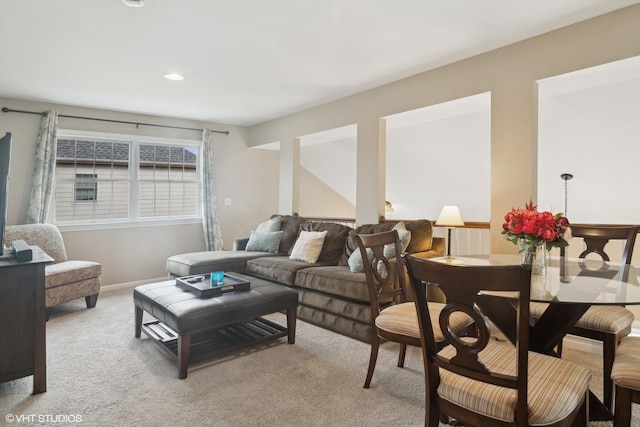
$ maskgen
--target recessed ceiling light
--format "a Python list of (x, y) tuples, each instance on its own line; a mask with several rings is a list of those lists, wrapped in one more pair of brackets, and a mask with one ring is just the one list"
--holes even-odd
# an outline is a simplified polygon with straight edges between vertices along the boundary
[(184, 76), (180, 75), (182, 74), (174, 73), (170, 73), (165, 75), (164, 74), (164, 78), (169, 79), (167, 80), (179, 81), (184, 79)]
[(123, 3), (128, 6), (131, 7), (143, 7), (145, 3), (145, 0), (123, 0)]

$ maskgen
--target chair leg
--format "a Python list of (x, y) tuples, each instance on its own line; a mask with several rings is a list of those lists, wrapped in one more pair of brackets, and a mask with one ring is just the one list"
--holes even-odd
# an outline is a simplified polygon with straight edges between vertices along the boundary
[(581, 405), (579, 410), (571, 424), (571, 427), (583, 427), (589, 425), (589, 398), (590, 394), (588, 390), (585, 394), (584, 399)]
[(562, 356), (563, 340), (560, 340), (559, 344), (557, 345), (556, 350), (558, 357), (560, 357)]
[(364, 386), (364, 388), (369, 388), (375, 367), (379, 348), (380, 340), (376, 333), (374, 333), (371, 342), (371, 349), (369, 365), (367, 374)]
[(99, 294), (97, 293), (89, 296), (87, 296), (85, 298), (87, 308), (92, 308), (96, 305), (98, 297)]
[(603, 402), (606, 407), (610, 409), (612, 408), (613, 396), (613, 390), (614, 386), (613, 381), (611, 378), (611, 373), (617, 346), (617, 338), (613, 335), (606, 335), (603, 342)]
[(631, 390), (627, 388), (616, 386), (615, 389), (615, 400), (614, 423), (614, 427), (622, 427), (630, 425), (631, 415)]
[(406, 348), (407, 348), (406, 344), (400, 344), (400, 348), (399, 353), (398, 362), (397, 366), (400, 367), (404, 367), (404, 363), (406, 354)]

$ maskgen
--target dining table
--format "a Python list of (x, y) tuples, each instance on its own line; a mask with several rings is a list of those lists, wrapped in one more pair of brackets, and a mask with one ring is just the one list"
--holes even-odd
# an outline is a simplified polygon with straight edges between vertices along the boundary
[[(547, 307), (540, 318), (530, 320), (530, 350), (549, 355), (558, 356), (556, 350), (558, 346), (580, 318), (591, 306), (600, 305), (615, 306), (640, 305), (640, 266), (624, 265), (588, 258), (584, 259), (553, 256), (546, 260), (546, 272), (542, 274), (532, 274), (530, 298), (532, 302), (546, 303)], [(501, 331), (510, 341), (516, 343), (516, 311), (513, 297), (506, 294), (480, 294), (475, 301), (482, 311)], [(512, 265), (520, 263), (520, 256), (497, 254), (493, 255), (457, 257), (454, 262), (465, 265)], [(590, 396), (590, 420), (613, 420), (613, 413), (591, 391)]]

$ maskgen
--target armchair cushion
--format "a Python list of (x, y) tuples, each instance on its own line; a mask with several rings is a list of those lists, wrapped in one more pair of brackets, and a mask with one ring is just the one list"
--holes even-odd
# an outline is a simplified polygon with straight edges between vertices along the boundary
[(101, 276), (102, 269), (102, 265), (98, 263), (90, 261), (79, 261), (74, 260), (70, 261), (66, 261), (49, 265), (46, 268), (46, 273), (45, 288), (51, 288), (66, 284), (88, 279), (96, 278)]

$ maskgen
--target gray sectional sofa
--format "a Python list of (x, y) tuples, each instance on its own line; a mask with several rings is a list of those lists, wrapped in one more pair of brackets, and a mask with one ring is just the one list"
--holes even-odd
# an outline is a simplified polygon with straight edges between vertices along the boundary
[[(266, 235), (279, 237), (278, 242), (264, 242), (256, 247), (255, 239), (246, 238), (235, 240), (233, 251), (210, 251), (175, 255), (169, 258), (166, 265), (169, 276), (174, 277), (208, 273), (219, 270), (238, 272), (273, 281), (290, 287), (298, 291), (299, 297), (298, 318), (305, 321), (366, 342), (370, 341), (371, 325), (368, 290), (364, 272), (358, 271), (353, 253), (358, 250), (355, 234), (369, 234), (401, 228), (409, 230), (405, 252), (427, 258), (444, 255), (445, 239), (432, 237), (432, 223), (428, 220), (404, 221), (400, 224), (389, 222), (362, 225), (355, 228), (336, 223), (311, 221), (297, 215), (279, 215), (272, 217), (272, 221), (278, 220), (278, 230), (251, 236)], [(314, 263), (292, 258), (292, 253), (299, 258), (299, 237), (324, 234), (322, 248)]]

